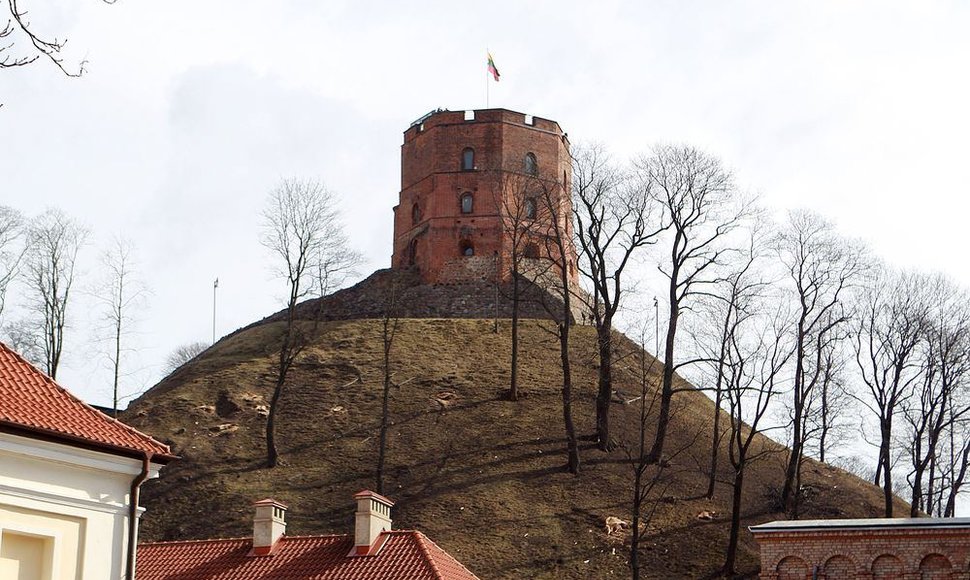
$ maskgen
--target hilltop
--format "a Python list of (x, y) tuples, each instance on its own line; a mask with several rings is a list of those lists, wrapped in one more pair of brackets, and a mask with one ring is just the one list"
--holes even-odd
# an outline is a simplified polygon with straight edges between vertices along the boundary
[[(562, 471), (565, 460), (556, 343), (547, 320), (523, 321), (521, 370), (522, 400), (513, 403), (501, 399), (507, 383), (509, 323), (503, 320), (496, 335), (491, 321), (479, 319), (402, 318), (393, 353), (396, 388), (392, 393), (387, 495), (397, 502), (393, 515), (395, 528), (421, 530), (483, 578), (605, 578), (629, 576), (625, 538), (606, 536), (603, 523), (606, 515), (629, 519), (632, 472), (623, 447), (609, 454), (595, 450), (591, 440), (582, 441), (582, 475), (575, 477)], [(167, 466), (159, 480), (145, 485), (143, 499), (147, 510), (140, 533), (143, 540), (248, 536), (251, 532), (251, 502), (269, 496), (289, 504), (288, 534), (349, 533), (353, 515), (352, 493), (374, 485), (382, 374), (379, 320), (333, 320), (323, 323), (318, 340), (304, 353), (291, 375), (280, 415), (279, 437), (284, 466), (264, 470), (264, 406), (272, 390), (274, 348), (283, 327), (271, 317), (227, 337), (159, 383), (129, 407), (124, 420), (169, 443), (182, 459)], [(713, 500), (703, 499), (713, 402), (697, 391), (677, 395), (668, 449), (686, 449), (672, 461), (664, 494), (647, 529), (647, 578), (708, 578), (721, 564), (727, 539), (730, 492), (723, 482)], [(880, 515), (880, 495), (872, 486), (836, 468), (809, 461), (804, 470), (805, 517), (872, 517)], [(759, 444), (776, 452), (748, 472), (744, 526), (784, 517), (775, 511), (783, 470), (784, 448), (764, 438)], [(581, 435), (593, 433), (595, 381), (595, 331), (590, 327), (576, 326), (573, 346), (576, 424)], [(636, 434), (637, 406), (614, 404), (613, 413), (618, 439), (629, 440)], [(746, 532), (740, 554), (740, 567), (753, 575), (758, 568), (757, 547)], [(632, 394), (638, 390), (632, 373), (619, 372), (618, 389)], [(634, 343), (621, 338), (620, 354), (637, 353)], [(717, 512), (713, 522), (697, 519), (701, 511)], [(730, 481), (726, 468), (720, 479)]]

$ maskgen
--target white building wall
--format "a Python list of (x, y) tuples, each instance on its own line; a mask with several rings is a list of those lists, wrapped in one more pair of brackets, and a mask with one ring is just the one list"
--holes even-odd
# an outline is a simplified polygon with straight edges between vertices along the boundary
[[(52, 580), (119, 580), (125, 578), (128, 514), (128, 497), (132, 480), (141, 472), (142, 464), (139, 460), (6, 434), (0, 432), (0, 556), (0, 578), (19, 580), (12, 569), (17, 567), (15, 548), (24, 553), (25, 562), (36, 557), (37, 542), (31, 542), (30, 538), (43, 540), (47, 546), (45, 555), (50, 561), (42, 575)], [(13, 540), (5, 554), (2, 545), (4, 534)], [(150, 477), (157, 477), (160, 466), (152, 463)]]

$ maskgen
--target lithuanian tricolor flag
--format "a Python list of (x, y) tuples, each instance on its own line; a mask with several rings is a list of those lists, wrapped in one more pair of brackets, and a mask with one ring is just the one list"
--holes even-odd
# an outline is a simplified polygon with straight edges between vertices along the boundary
[(495, 81), (498, 82), (500, 79), (500, 73), (495, 65), (491, 54), (487, 51), (487, 69), (489, 73), (491, 73)]

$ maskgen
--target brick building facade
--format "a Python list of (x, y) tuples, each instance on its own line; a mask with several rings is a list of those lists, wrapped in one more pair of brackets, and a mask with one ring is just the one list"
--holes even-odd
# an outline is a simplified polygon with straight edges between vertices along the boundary
[(830, 580), (834, 579), (873, 580), (970, 580), (970, 518), (915, 518), (911, 519), (889, 519), (780, 521), (754, 526), (750, 528), (760, 546), (762, 580)]
[(559, 264), (558, 256), (539, 232), (549, 232), (549, 220), (559, 218), (567, 243), (566, 265), (573, 285), (578, 285), (575, 250), (571, 243), (571, 205), (570, 196), (571, 164), (568, 139), (556, 122), (504, 109), (468, 111), (435, 111), (414, 122), (404, 134), (402, 149), (402, 181), (399, 203), (394, 209), (394, 239), (392, 269), (416, 268), (425, 284), (447, 284), (479, 281), (508, 282), (512, 269), (512, 238), (509, 232), (509, 207), (523, 210), (519, 217), (530, 221), (527, 228), (533, 238), (517, 245), (519, 255)]

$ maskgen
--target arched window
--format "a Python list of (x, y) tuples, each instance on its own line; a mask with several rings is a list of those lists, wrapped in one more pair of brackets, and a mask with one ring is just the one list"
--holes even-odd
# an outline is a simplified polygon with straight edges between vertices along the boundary
[(464, 171), (470, 171), (475, 168), (474, 155), (474, 150), (471, 148), (465, 148), (462, 153), (461, 162), (461, 169)]
[(525, 201), (524, 207), (525, 219), (535, 219), (537, 209), (536, 202), (534, 198), (527, 198)]
[(525, 246), (523, 254), (525, 258), (533, 259), (537, 259), (539, 256), (539, 252), (538, 245), (534, 243), (530, 243)]
[(532, 176), (536, 176), (538, 173), (538, 168), (536, 156), (531, 152), (526, 154), (524, 162), (524, 167), (525, 173)]
[(471, 193), (464, 193), (461, 198), (461, 213), (465, 214), (469, 214), (473, 212), (473, 197)]
[(465, 257), (469, 257), (474, 256), (474, 249), (473, 245), (470, 240), (462, 240), (459, 245), (460, 254)]
[(417, 224), (421, 219), (421, 211), (419, 206), (416, 202), (412, 208), (412, 225)]
[(407, 260), (407, 266), (414, 266), (417, 261), (417, 249), (418, 239), (412, 239), (408, 245)]

